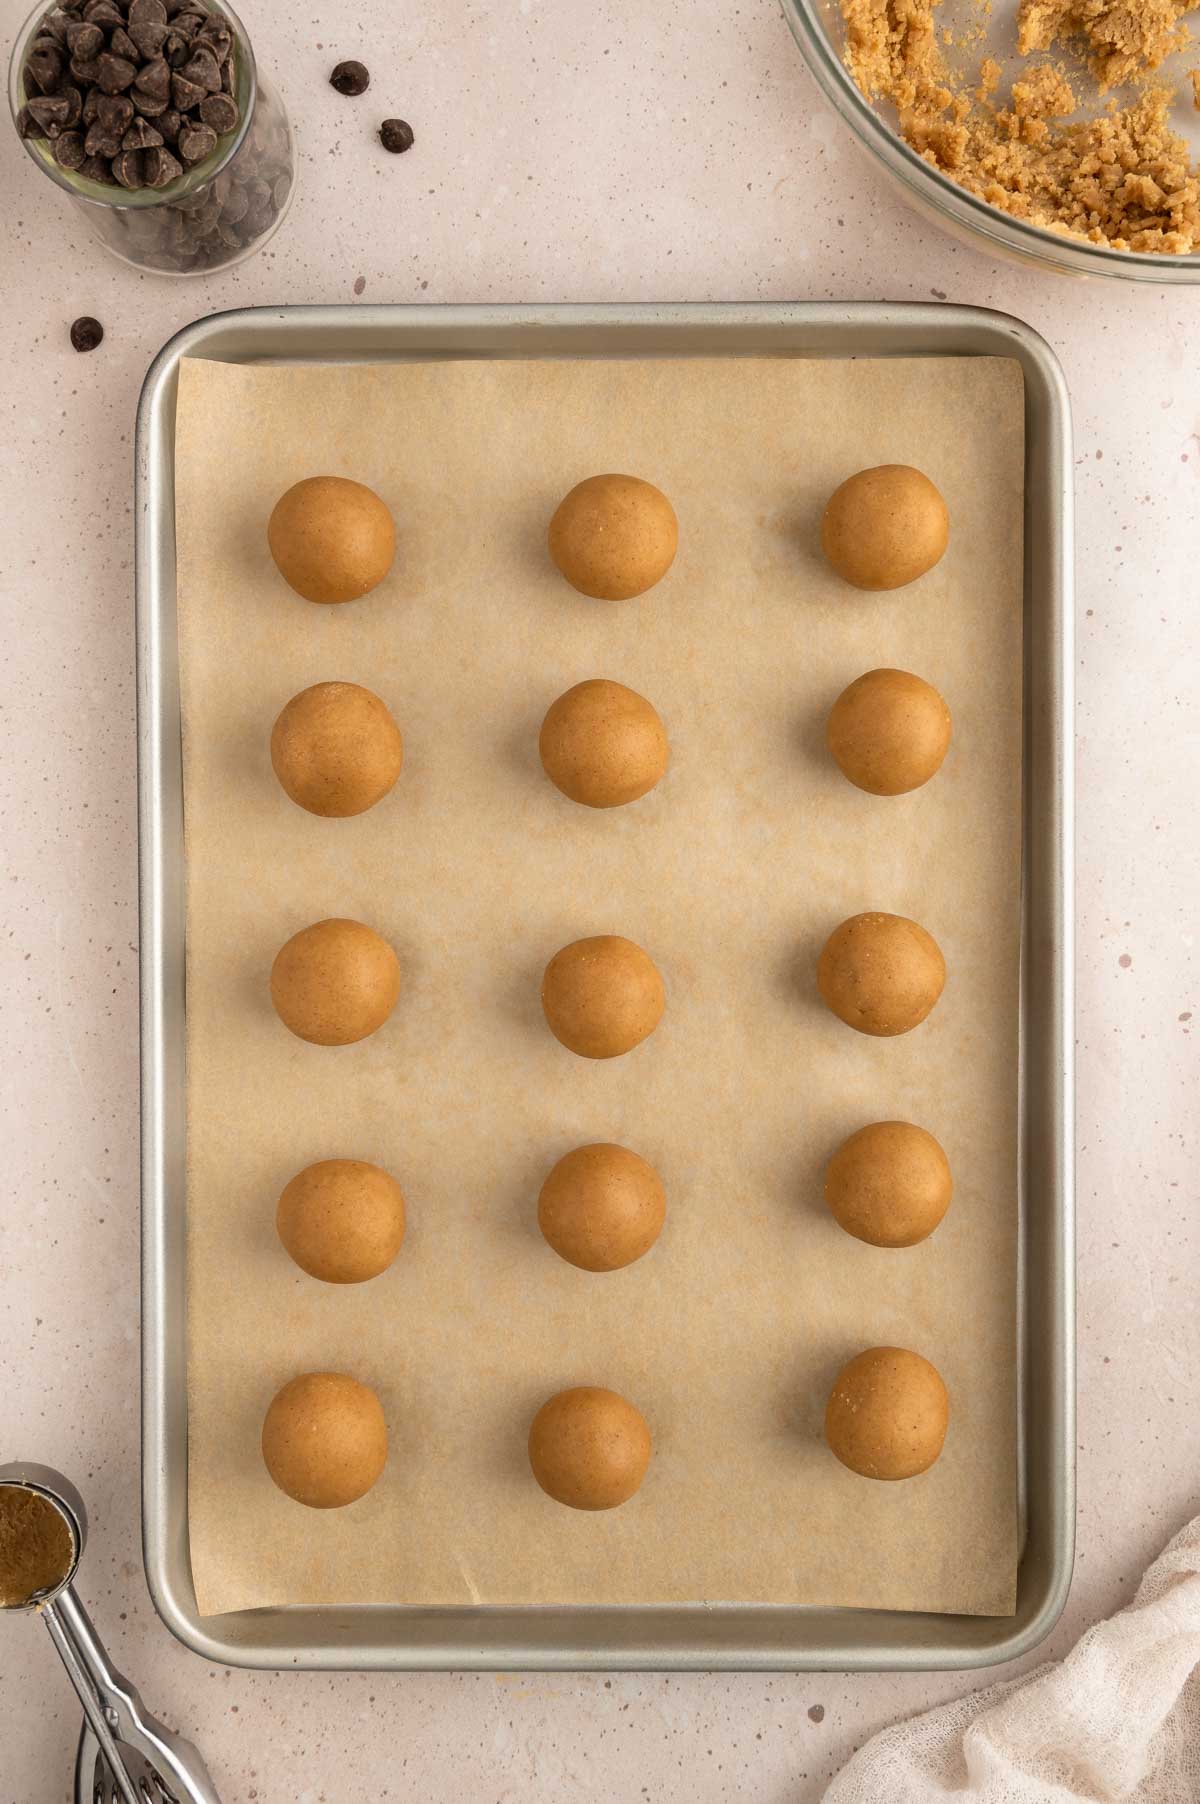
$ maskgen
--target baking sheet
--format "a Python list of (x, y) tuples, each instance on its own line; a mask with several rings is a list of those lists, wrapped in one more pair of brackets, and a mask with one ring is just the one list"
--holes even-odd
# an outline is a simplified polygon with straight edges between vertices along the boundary
[[(1015, 1308), (1022, 438), (1021, 375), (1007, 359), (845, 363), (768, 360), (437, 364), (272, 370), (184, 362), (180, 375), (177, 480), (188, 875), (190, 1538), (198, 1601), (205, 1614), (271, 1603), (781, 1602), (988, 1613), (1011, 1611), (1016, 1564)], [(393, 798), (357, 822), (321, 822), (286, 804), (265, 750), (274, 713), (300, 686), (331, 676), (367, 682), (391, 703), (407, 737), (406, 771)], [(312, 1366), (342, 1366), (376, 1385), (390, 1418), (393, 1456), (381, 1485), (351, 1510), (313, 1516), (273, 1491), (258, 1458), (260, 1416), (280, 1381)], [(912, 1345), (936, 1360), (953, 1395), (947, 1452), (930, 1474), (900, 1486), (874, 1486), (838, 1468), (818, 1439), (824, 1395), (841, 1359), (879, 1340)], [(915, 589), (871, 598), (842, 589), (813, 555), (819, 504), (845, 473), (889, 458), (919, 462), (948, 494), (955, 534), (946, 560)], [(668, 581), (639, 603), (589, 604), (566, 589), (541, 552), (545, 519), (571, 482), (608, 466), (659, 480), (681, 513), (682, 553)], [(347, 609), (316, 610), (291, 595), (268, 563), (263, 523), (281, 489), (318, 469), (352, 474), (380, 489), (398, 514), (403, 555), (384, 589)], [(326, 1290), (294, 1270), (273, 1241), (274, 1200), (287, 1177), (313, 1158), (374, 1158), (398, 1174), (409, 1200), (410, 1234), (393, 1272), (360, 1291)], [(278, 944), (309, 920), (340, 912), (368, 920), (396, 944), (407, 991), (383, 1033), (354, 1049), (314, 1049), (290, 1038), (270, 1012), (265, 977)], [(574, 680), (614, 675), (654, 699), (673, 739), (673, 771), (651, 798), (609, 815), (574, 809), (540, 775), (535, 733), (547, 703)], [(823, 1216), (819, 1167), (846, 1131), (895, 1113), (937, 1132), (956, 1170), (957, 1202), (933, 1241), (903, 1254), (861, 1248)], [(655, 1252), (627, 1272), (598, 1279), (560, 1264), (536, 1235), (535, 1192), (548, 1166), (573, 1143), (620, 1139), (655, 1161), (669, 1190), (669, 1224)], [(849, 788), (820, 752), (823, 712), (846, 680), (885, 661), (915, 669), (942, 687), (955, 714), (956, 742), (941, 776), (916, 796), (883, 802)], [(839, 918), (867, 906), (914, 914), (939, 937), (950, 969), (946, 997), (925, 1026), (899, 1042), (866, 1041), (821, 1011), (811, 981), (817, 948)], [(642, 1493), (610, 1516), (575, 1516), (540, 1496), (523, 1458), (526, 1423), (545, 1394), (577, 1381), (607, 1383), (633, 1397), (651, 1421), (657, 1452)], [(668, 1016), (629, 1058), (593, 1066), (559, 1048), (540, 1021), (538, 975), (559, 944), (597, 930), (625, 932), (650, 949), (668, 980)]]

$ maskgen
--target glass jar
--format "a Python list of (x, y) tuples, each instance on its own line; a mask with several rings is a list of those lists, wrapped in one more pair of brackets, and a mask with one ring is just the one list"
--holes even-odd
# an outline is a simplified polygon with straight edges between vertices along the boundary
[[(9, 91), (13, 119), (33, 160), (75, 204), (93, 235), (112, 253), (134, 267), (171, 275), (203, 274), (240, 262), (267, 243), (284, 218), (294, 190), (295, 160), (290, 123), (275, 87), (258, 69), (248, 35), (233, 9), (222, 0), (202, 0), (190, 9), (224, 22), (232, 37), (232, 48), (222, 73), (222, 90), (237, 103), (238, 123), (217, 138), (213, 150), (164, 186), (127, 188), (90, 178), (82, 169), (64, 167), (54, 149), (62, 129), (52, 139), (28, 115), (27, 61), (48, 13), (55, 10), (51, 0), (43, 0), (17, 37), (11, 61)], [(162, 147), (178, 164), (168, 140)], [(181, 9), (175, 2), (167, 10), (176, 16)], [(156, 114), (145, 121), (154, 128)]]

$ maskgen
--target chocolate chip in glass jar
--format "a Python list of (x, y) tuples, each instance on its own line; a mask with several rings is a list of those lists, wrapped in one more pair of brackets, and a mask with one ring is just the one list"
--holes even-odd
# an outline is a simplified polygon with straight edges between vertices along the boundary
[(127, 190), (135, 191), (145, 186), (145, 172), (142, 152), (135, 150), (122, 150), (112, 160), (112, 172), (118, 183)]
[(237, 126), (239, 118), (239, 109), (232, 97), (224, 94), (217, 94), (206, 97), (200, 104), (199, 113), (201, 121), (219, 135), (223, 135), (231, 131)]
[(88, 60), (93, 60), (105, 46), (104, 34), (99, 25), (79, 19), (69, 22), (66, 34), (66, 43), (72, 57)]
[(218, 137), (211, 127), (201, 123), (188, 122), (181, 128), (177, 143), (178, 154), (186, 166), (193, 166), (201, 162), (215, 150)]
[(85, 154), (89, 157), (102, 157), (111, 159), (121, 152), (123, 133), (108, 128), (98, 119), (88, 128), (85, 139)]
[(81, 121), (83, 109), (83, 97), (80, 89), (70, 85), (64, 85), (59, 91), (57, 98), (63, 98), (68, 104), (68, 117), (65, 123), (64, 129), (73, 130)]
[(163, 140), (161, 133), (145, 119), (138, 117), (122, 137), (122, 149), (143, 151), (162, 146)]
[(26, 104), (26, 111), (41, 127), (44, 135), (54, 139), (67, 127), (71, 112), (70, 104), (65, 97), (43, 95), (30, 98)]
[(170, 77), (170, 103), (182, 113), (187, 113), (195, 110), (206, 96), (206, 90), (195, 85), (178, 72), (173, 72)]
[(18, 111), (16, 123), (19, 136), (25, 140), (43, 140), (46, 136), (45, 130), (30, 112), (28, 103)]
[(83, 20), (108, 28), (125, 25), (124, 16), (112, 0), (90, 0), (83, 10)]
[(66, 44), (69, 40), (69, 29), (73, 22), (71, 15), (61, 7), (55, 7), (44, 16), (39, 29), (59, 42)]
[(96, 120), (107, 132), (120, 136), (132, 125), (135, 116), (134, 103), (127, 94), (111, 96), (102, 94), (97, 97), (95, 112)]
[(164, 57), (151, 58), (139, 72), (133, 85), (137, 94), (144, 94), (167, 103), (171, 95), (172, 79), (172, 72)]
[(86, 155), (77, 173), (88, 180), (112, 186), (111, 160), (98, 155)]
[(97, 83), (105, 93), (114, 94), (124, 91), (132, 85), (138, 73), (137, 64), (104, 50), (96, 59)]
[(183, 167), (179, 160), (166, 148), (152, 148), (146, 152), (143, 171), (146, 185), (154, 189), (164, 188), (183, 173)]
[(69, 65), (70, 72), (75, 81), (86, 91), (94, 89), (99, 79), (99, 66), (97, 58), (85, 58), (74, 54), (71, 58)]
[(330, 76), (330, 84), (342, 95), (348, 97), (357, 97), (366, 92), (370, 84), (369, 72), (361, 62), (353, 60), (346, 60), (337, 64)]
[(221, 85), (219, 65), (215, 54), (209, 46), (197, 45), (188, 61), (178, 70), (179, 78), (192, 84), (203, 93), (214, 94), (220, 92)]
[(63, 132), (54, 143), (54, 157), (59, 166), (68, 170), (79, 170), (85, 159), (84, 137), (79, 131), (69, 130)]
[(130, 0), (128, 15), (130, 27), (136, 24), (151, 24), (165, 26), (168, 20), (168, 8), (163, 0)]
[(48, 47), (35, 45), (28, 56), (25, 67), (27, 74), (32, 75), (42, 95), (51, 95), (56, 92), (62, 82), (65, 64), (60, 47), (52, 42)]
[(406, 121), (399, 119), (389, 119), (384, 121), (380, 128), (379, 135), (384, 148), (394, 154), (402, 154), (412, 147), (415, 140), (412, 128)]
[(155, 121), (157, 129), (164, 143), (173, 146), (178, 137), (183, 121), (182, 116), (176, 109), (167, 108)]
[(78, 352), (89, 352), (98, 348), (104, 337), (104, 330), (99, 321), (90, 316), (82, 316), (74, 321), (70, 329), (70, 337), (73, 348)]
[(112, 54), (134, 64), (136, 69), (140, 62), (140, 54), (137, 46), (124, 28), (115, 27), (110, 37), (109, 48)]
[(128, 36), (135, 47), (137, 53), (142, 59), (149, 60), (160, 55), (170, 34), (167, 25), (149, 21), (136, 22), (131, 20)]

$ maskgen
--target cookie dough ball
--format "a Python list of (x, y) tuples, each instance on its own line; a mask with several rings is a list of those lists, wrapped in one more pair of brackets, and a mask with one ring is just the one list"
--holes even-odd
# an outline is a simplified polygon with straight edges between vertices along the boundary
[(665, 1193), (659, 1175), (647, 1161), (625, 1147), (607, 1142), (578, 1147), (559, 1160), (542, 1185), (538, 1208), (538, 1223), (547, 1242), (566, 1262), (589, 1272), (610, 1272), (624, 1267), (641, 1258), (656, 1242), (665, 1218)]
[(817, 978), (820, 995), (832, 1012), (857, 1031), (877, 1037), (890, 1037), (908, 1032), (924, 1021), (939, 999), (945, 983), (945, 962), (936, 941), (912, 919), (885, 913), (861, 913), (843, 922), (830, 936), (818, 960)]
[(849, 1234), (873, 1246), (888, 1248), (911, 1247), (926, 1239), (940, 1223), (951, 1202), (953, 1186), (949, 1163), (939, 1142), (924, 1129), (903, 1121), (883, 1121), (866, 1126), (848, 1138), (830, 1160), (825, 1177), (824, 1197), (834, 1219)]
[(381, 499), (369, 488), (345, 478), (324, 476), (305, 479), (288, 490), (275, 506), (268, 524), (268, 544), (275, 564), (290, 587), (305, 599), (324, 605), (354, 601), (375, 588), (387, 576), (395, 557), (395, 530), (391, 514)]
[(602, 599), (629, 599), (648, 591), (666, 574), (676, 555), (679, 523), (667, 497), (652, 484), (630, 475), (608, 474), (590, 477), (571, 490), (557, 509), (549, 526), (548, 543), (552, 560), (569, 583), (585, 596)]
[(644, 1478), (652, 1451), (651, 1433), (643, 1417), (633, 1405), (612, 1390), (595, 1387), (579, 1387), (559, 1393), (542, 1406), (532, 1422), (529, 1437), (529, 1457), (533, 1474), (541, 1488), (555, 1500), (578, 1510), (606, 1510), (623, 1504), (637, 1492)]
[(362, 814), (389, 793), (400, 775), (403, 757), (402, 735), (386, 705), (370, 690), (347, 682), (323, 682), (308, 688), (289, 701), (275, 722), (270, 741), (271, 762), (278, 780), (291, 800), (314, 815), (338, 819)]
[(667, 768), (669, 749), (664, 725), (651, 703), (630, 688), (608, 679), (591, 679), (574, 686), (552, 704), (540, 729), (539, 752), (546, 774), (565, 796), (588, 807), (605, 809), (620, 806), (642, 797), (658, 783)]
[(826, 505), (821, 532), (822, 547), (830, 564), (845, 581), (864, 591), (890, 590), (910, 584), (938, 564), (947, 547), (950, 523), (945, 502), (935, 485), (920, 471), (905, 465), (888, 464), (859, 472), (842, 483)]
[(552, 1032), (563, 1045), (584, 1058), (606, 1059), (626, 1054), (652, 1033), (662, 1017), (665, 1001), (663, 981), (648, 953), (626, 938), (608, 935), (584, 939), (566, 946), (552, 957), (544, 973), (541, 995), (544, 1014)]
[(279, 1391), (267, 1410), (262, 1432), (262, 1451), (267, 1470), (277, 1486), (294, 1500), (314, 1509), (339, 1508), (354, 1502), (371, 1489), (383, 1471), (387, 1454), (387, 1433), (383, 1412), (377, 1396), (369, 1387), (342, 1373), (318, 1372), (296, 1376)]
[(834, 704), (828, 720), (827, 737), (830, 752), (844, 775), (859, 789), (878, 796), (894, 796), (917, 789), (929, 781), (942, 765), (951, 740), (951, 711), (936, 689), (919, 677), (903, 671), (885, 668), (869, 671), (848, 686)]
[(280, 1195), (276, 1219), (277, 1231), (284, 1248), (297, 1265), (310, 1276), (331, 1284), (357, 1284), (378, 1276), (390, 1266), (399, 1251), (405, 1232), (405, 1202), (399, 1186), (386, 1170), (359, 1160), (335, 1159), (315, 1163), (293, 1177)]
[(918, 1475), (934, 1464), (942, 1450), (950, 1415), (947, 1390), (935, 1367), (915, 1352), (893, 1347), (878, 1347), (864, 1351), (845, 1365), (835, 1380), (826, 1409), (825, 1436), (830, 1449), (845, 1466), (864, 1477), (882, 1480), (900, 1480)]
[(400, 969), (393, 949), (380, 935), (357, 921), (336, 918), (319, 921), (293, 936), (277, 954), (270, 976), (271, 999), (281, 1020), (298, 1038), (323, 1046), (351, 1044), (370, 1035), (385, 1023), (399, 997)]

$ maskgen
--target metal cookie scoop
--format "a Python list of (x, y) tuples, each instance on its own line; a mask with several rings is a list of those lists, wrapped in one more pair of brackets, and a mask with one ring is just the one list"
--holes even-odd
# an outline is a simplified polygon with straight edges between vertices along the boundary
[(192, 1744), (168, 1730), (146, 1711), (137, 1689), (112, 1667), (101, 1643), (72, 1586), (86, 1540), (86, 1509), (74, 1487), (55, 1470), (33, 1464), (16, 1463), (0, 1467), (0, 1487), (13, 1487), (43, 1498), (59, 1512), (70, 1538), (71, 1554), (65, 1574), (20, 1603), (0, 1606), (11, 1611), (38, 1609), (83, 1706), (85, 1719), (76, 1763), (75, 1804), (221, 1804), (201, 1757)]

